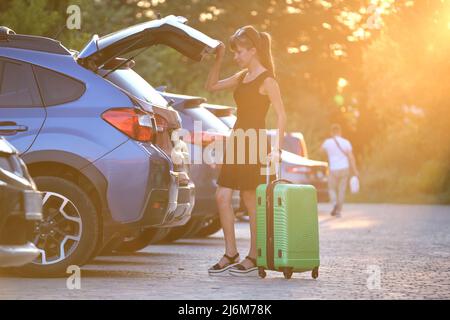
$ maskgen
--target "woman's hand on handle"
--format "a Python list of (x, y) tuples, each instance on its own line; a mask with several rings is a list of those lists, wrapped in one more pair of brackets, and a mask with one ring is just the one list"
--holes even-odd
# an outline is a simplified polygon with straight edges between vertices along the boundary
[(223, 56), (224, 58), (226, 48), (224, 43), (222, 42), (220, 42), (218, 46), (217, 46), (215, 51), (216, 59), (217, 60), (223, 59)]
[(267, 158), (269, 162), (274, 163), (279, 163), (281, 161), (281, 157), (282, 151), (279, 149), (275, 149), (275, 148), (268, 154)]
[(225, 55), (226, 47), (221, 41), (215, 51), (216, 58), (213, 66), (210, 71), (205, 85), (205, 89), (210, 92), (234, 88), (238, 83), (240, 72), (228, 78), (221, 80), (219, 80), (221, 64)]

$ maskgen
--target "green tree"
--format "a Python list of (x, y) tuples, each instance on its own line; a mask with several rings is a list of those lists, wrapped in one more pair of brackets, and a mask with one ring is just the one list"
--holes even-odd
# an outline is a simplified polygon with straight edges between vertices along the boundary
[(47, 35), (61, 22), (62, 18), (60, 14), (56, 11), (49, 9), (48, 0), (16, 0), (12, 1), (1, 1), (0, 25), (7, 26), (9, 27), (18, 33), (38, 35)]
[(385, 199), (408, 201), (425, 199), (429, 201), (450, 202), (450, 121), (448, 110), (450, 99), (448, 84), (450, 69), (450, 29), (448, 22), (450, 11), (450, 2), (423, 1), (389, 19), (382, 35), (375, 40), (365, 51), (363, 57), (363, 72), (367, 86), (367, 108), (374, 110), (373, 115), (382, 121), (386, 127), (377, 138), (365, 159), (366, 168), (365, 183), (366, 190), (377, 196), (378, 200)]
[[(136, 23), (136, 16), (139, 10), (136, 3), (129, 3), (125, 0), (98, 0), (94, 1), (88, 0), (3, 0), (0, 4), (0, 25), (4, 25), (9, 27), (18, 33), (45, 36), (59, 39), (66, 47), (77, 50), (80, 50), (94, 34), (104, 35), (125, 27)], [(81, 30), (71, 30), (66, 27), (66, 23), (68, 16), (67, 11), (68, 5), (79, 5), (81, 12)]]

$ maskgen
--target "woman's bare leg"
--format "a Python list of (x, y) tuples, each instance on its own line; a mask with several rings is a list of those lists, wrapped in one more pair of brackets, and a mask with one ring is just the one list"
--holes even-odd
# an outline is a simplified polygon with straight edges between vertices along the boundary
[[(248, 256), (252, 258), (256, 259), (257, 254), (256, 245), (256, 190), (246, 190), (241, 193), (243, 197), (244, 203), (248, 211), (249, 218), (250, 222), (250, 226), (251, 244)], [(247, 268), (252, 267), (252, 263), (246, 259), (242, 264)]]
[[(235, 234), (235, 218), (234, 211), (232, 205), (232, 196), (233, 190), (229, 188), (222, 187), (218, 186), (216, 193), (216, 199), (218, 207), (221, 224), (224, 233), (225, 247), (225, 252), (228, 256), (232, 257), (238, 252), (237, 250)], [(223, 257), (219, 263), (221, 266), (225, 265), (229, 261)]]

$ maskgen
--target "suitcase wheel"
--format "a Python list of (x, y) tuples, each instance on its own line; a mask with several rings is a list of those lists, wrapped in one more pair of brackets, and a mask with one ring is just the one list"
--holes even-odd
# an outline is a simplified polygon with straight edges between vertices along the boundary
[(266, 276), (267, 275), (264, 269), (265, 268), (259, 267), (258, 269), (258, 273), (259, 277), (263, 278), (263, 280)]
[(283, 272), (285, 279), (291, 279), (291, 278), (293, 274), (292, 268), (285, 268), (284, 267)]
[(313, 279), (317, 279), (319, 275), (319, 268), (317, 267), (313, 269), (312, 272), (312, 277)]

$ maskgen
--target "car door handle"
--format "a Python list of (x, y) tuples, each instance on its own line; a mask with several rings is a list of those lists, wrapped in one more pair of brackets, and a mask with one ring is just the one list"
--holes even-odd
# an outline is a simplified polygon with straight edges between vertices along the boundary
[(23, 125), (18, 125), (14, 122), (0, 122), (0, 133), (5, 133), (3, 132), (10, 133), (19, 132), (23, 132), (28, 130), (28, 127)]

